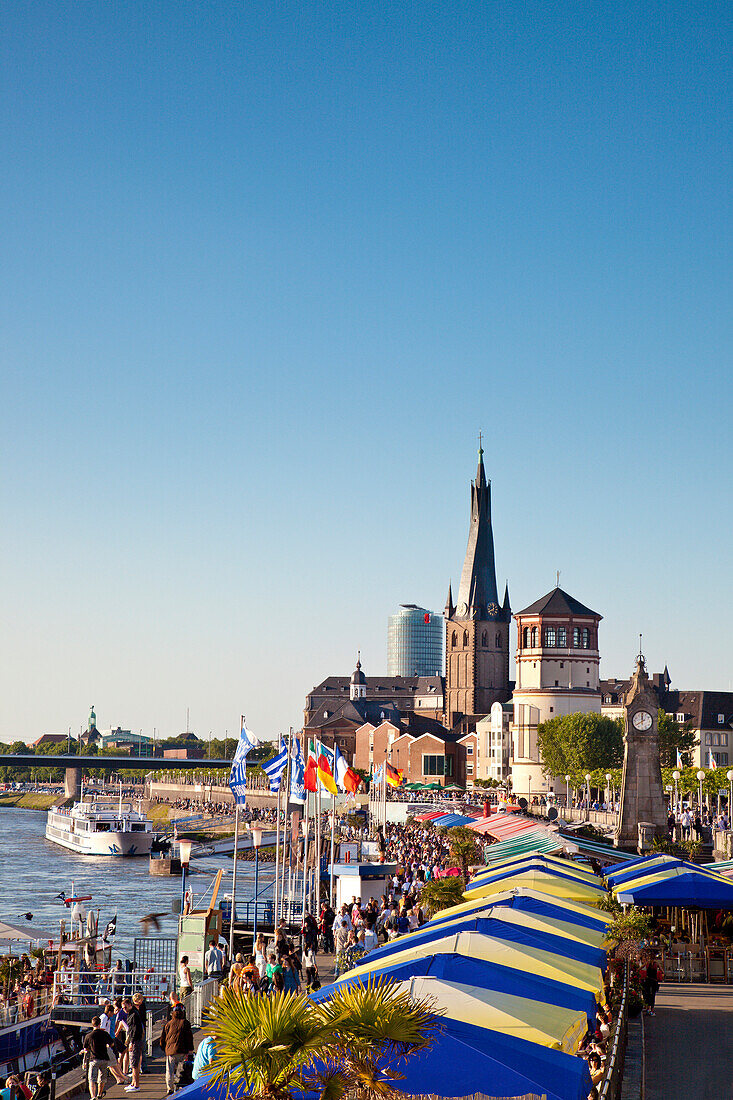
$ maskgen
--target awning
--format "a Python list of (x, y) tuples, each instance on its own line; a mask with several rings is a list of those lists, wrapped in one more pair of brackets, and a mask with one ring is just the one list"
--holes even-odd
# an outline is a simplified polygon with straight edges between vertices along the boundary
[(638, 906), (668, 905), (695, 908), (712, 908), (733, 909), (733, 882), (722, 876), (694, 868), (682, 867), (672, 867), (657, 874), (637, 879), (620, 885), (615, 892), (620, 904), (634, 904)]
[(14, 925), (7, 922), (0, 922), (0, 942), (8, 943), (19, 942), (47, 942), (52, 938), (48, 933), (34, 928), (29, 925)]
[(606, 894), (603, 888), (568, 877), (557, 875), (545, 869), (538, 869), (516, 874), (466, 890), (464, 896), (468, 901), (517, 887), (527, 886), (560, 897), (572, 898), (590, 904), (595, 904)]
[(576, 866), (567, 860), (563, 866), (556, 860), (550, 863), (541, 856), (533, 854), (509, 862), (479, 870), (469, 882), (468, 889), (490, 882), (494, 882), (514, 874), (524, 873), (528, 871), (539, 870), (561, 877), (588, 883), (596, 887), (601, 884), (598, 876), (592, 872)]
[(486, 898), (464, 903), (442, 910), (422, 927), (427, 927), (463, 915), (472, 913), (476, 915), (490, 907), (507, 906), (539, 915), (559, 916), (564, 920), (587, 928), (605, 933), (613, 919), (611, 915), (598, 909), (570, 899), (561, 898), (533, 889), (524, 887), (517, 889), (503, 891)]

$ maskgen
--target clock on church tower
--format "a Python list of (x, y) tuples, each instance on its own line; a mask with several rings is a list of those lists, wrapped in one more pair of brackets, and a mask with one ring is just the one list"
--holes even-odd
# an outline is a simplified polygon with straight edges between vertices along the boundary
[(616, 846), (636, 849), (639, 839), (639, 823), (653, 826), (656, 835), (665, 836), (667, 829), (667, 809), (662, 783), (658, 733), (658, 696), (646, 673), (644, 657), (640, 652), (629, 689), (624, 698), (624, 758), (620, 808), (616, 837)]

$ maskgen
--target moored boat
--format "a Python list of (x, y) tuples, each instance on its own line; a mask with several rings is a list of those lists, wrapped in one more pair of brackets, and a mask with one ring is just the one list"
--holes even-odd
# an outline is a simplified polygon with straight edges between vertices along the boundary
[(136, 809), (132, 803), (121, 799), (99, 799), (77, 802), (71, 807), (54, 807), (48, 811), (45, 835), (48, 840), (70, 850), (83, 854), (101, 856), (148, 856), (153, 838), (152, 824), (140, 808)]

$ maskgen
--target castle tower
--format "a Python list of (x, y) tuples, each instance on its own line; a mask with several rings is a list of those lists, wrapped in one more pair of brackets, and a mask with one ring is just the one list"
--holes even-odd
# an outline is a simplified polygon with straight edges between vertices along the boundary
[(487, 715), (495, 701), (505, 702), (509, 697), (509, 628), (511, 617), (508, 589), (500, 606), (497, 588), (491, 513), (491, 489), (485, 473), (482, 450), (480, 446), (476, 478), (471, 484), (471, 510), (468, 543), (455, 606), (450, 586), (444, 614), (446, 629), (446, 717), (448, 726), (452, 728), (459, 719)]

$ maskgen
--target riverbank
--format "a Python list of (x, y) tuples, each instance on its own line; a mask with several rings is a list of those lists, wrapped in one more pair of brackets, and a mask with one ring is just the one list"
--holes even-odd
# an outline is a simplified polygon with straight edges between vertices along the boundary
[(0, 808), (16, 808), (38, 810), (48, 810), (54, 803), (58, 796), (53, 794), (47, 794), (28, 792), (7, 791), (0, 793)]

